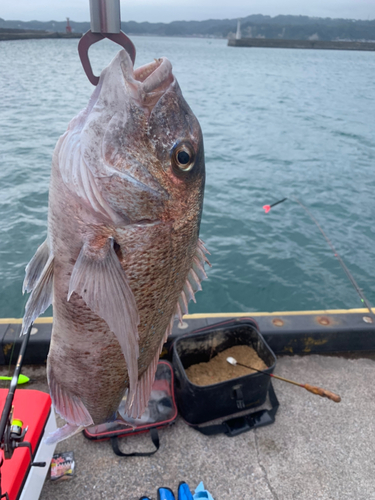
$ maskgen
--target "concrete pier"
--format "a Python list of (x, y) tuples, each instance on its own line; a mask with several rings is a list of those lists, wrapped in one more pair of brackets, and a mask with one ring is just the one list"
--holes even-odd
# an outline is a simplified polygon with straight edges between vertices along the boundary
[(308, 49), (342, 50), (373, 51), (375, 51), (375, 42), (341, 41), (332, 41), (310, 40), (295, 40), (277, 39), (255, 38), (242, 38), (240, 39), (228, 39), (228, 46), (235, 47), (250, 47), (283, 48)]
[[(175, 425), (160, 430), (160, 450), (151, 457), (119, 458), (114, 454), (108, 441), (98, 442), (89, 441), (80, 433), (58, 444), (56, 452), (74, 451), (76, 466), (75, 476), (70, 480), (58, 483), (46, 479), (40, 500), (101, 500), (105, 499), (138, 500), (144, 494), (155, 500), (157, 486), (167, 486), (176, 491), (179, 481), (186, 480), (193, 490), (201, 479), (215, 500), (367, 500), (375, 499), (375, 437), (374, 416), (375, 412), (374, 357), (368, 354), (366, 358), (353, 359), (318, 355), (283, 357), (278, 360), (275, 374), (322, 386), (339, 393), (343, 401), (338, 404), (314, 395), (300, 388), (275, 380), (274, 385), (280, 404), (275, 423), (231, 438), (224, 435), (205, 436), (191, 428), (179, 417)], [(23, 367), (23, 373), (32, 379), (26, 388), (48, 391), (45, 366), (33, 366)], [(153, 450), (153, 446), (148, 433), (121, 440), (120, 447), (125, 452)], [(7, 376), (7, 367), (0, 367), (0, 373)], [(59, 418), (59, 427), (64, 423)]]
[(0, 30), (0, 41), (18, 40), (33, 39), (45, 39), (68, 38), (81, 38), (83, 33), (65, 33), (40, 31), (29, 31), (15, 32)]

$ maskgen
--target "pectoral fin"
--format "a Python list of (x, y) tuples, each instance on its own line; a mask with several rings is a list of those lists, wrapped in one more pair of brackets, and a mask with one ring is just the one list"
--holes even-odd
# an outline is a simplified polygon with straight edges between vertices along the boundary
[(26, 291), (31, 292), (35, 287), (41, 275), (50, 255), (50, 251), (48, 243), (46, 239), (38, 248), (35, 254), (31, 260), (26, 267), (26, 271), (23, 286), (23, 293)]
[(25, 334), (33, 321), (49, 307), (52, 302), (53, 292), (53, 278), (54, 260), (53, 255), (50, 255), (46, 263), (36, 284), (33, 284), (33, 289), (26, 305), (21, 334)]
[(138, 376), (138, 365), (137, 361), (139, 356), (138, 333), (139, 315), (135, 299), (124, 271), (113, 248), (113, 239), (109, 238), (100, 250), (95, 250), (86, 243), (82, 248), (74, 267), (69, 286), (68, 301), (74, 291), (81, 296), (89, 308), (104, 320), (115, 335), (121, 347), (127, 365), (129, 380), (129, 392), (130, 404), (132, 403), (136, 391)]

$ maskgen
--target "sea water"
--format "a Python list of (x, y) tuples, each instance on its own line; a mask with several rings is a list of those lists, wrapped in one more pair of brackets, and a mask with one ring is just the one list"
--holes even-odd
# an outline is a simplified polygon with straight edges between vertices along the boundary
[[(330, 239), (369, 300), (375, 305), (375, 171), (375, 53), (364, 52), (226, 47), (226, 40), (174, 38), (132, 37), (137, 49), (137, 66), (162, 56), (170, 58), (184, 96), (201, 123), (204, 137), (207, 175), (201, 235), (211, 253), (212, 268), (189, 312), (215, 312), (308, 310), (362, 307), (361, 301), (320, 232), (306, 213), (291, 197), (296, 197), (309, 208)], [(0, 317), (21, 317), (26, 299), (21, 292), (25, 266), (46, 236), (48, 192), (52, 152), (59, 137), (66, 129), (68, 123), (87, 103), (93, 88), (83, 72), (77, 53), (77, 40), (26, 40), (0, 42)], [(119, 48), (114, 43), (103, 41), (90, 48), (90, 56), (96, 75), (108, 64)], [(289, 199), (265, 214), (262, 207), (285, 197)]]

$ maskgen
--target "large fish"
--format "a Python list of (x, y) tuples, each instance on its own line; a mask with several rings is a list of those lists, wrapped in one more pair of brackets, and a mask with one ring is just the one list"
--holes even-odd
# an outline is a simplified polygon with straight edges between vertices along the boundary
[(138, 418), (146, 408), (162, 346), (171, 330), (174, 318), (187, 313), (187, 303), (201, 287), (200, 283), (206, 276), (204, 269), (207, 251), (198, 236), (202, 209), (205, 174), (203, 143), (199, 124), (183, 97), (168, 60), (164, 57), (135, 70), (127, 53), (121, 50), (103, 73), (86, 109), (71, 121), (65, 134), (59, 139), (54, 153), (49, 198), (48, 236), (26, 268), (24, 290), (32, 291), (26, 306), (23, 331), (53, 302), (54, 317), (51, 343), (47, 364), (48, 381), (54, 408), (68, 423), (52, 435), (48, 442), (60, 441), (86, 427), (115, 419), (118, 406), (127, 389), (126, 417)]

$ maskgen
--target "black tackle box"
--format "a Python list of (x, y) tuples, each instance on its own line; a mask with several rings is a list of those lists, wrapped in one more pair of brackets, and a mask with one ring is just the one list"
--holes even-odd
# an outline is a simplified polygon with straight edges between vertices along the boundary
[[(186, 422), (205, 434), (214, 434), (222, 432), (232, 436), (242, 433), (253, 428), (273, 423), (277, 409), (279, 405), (271, 383), (271, 378), (268, 374), (272, 374), (276, 364), (276, 357), (260, 333), (255, 322), (251, 319), (227, 321), (210, 326), (181, 337), (176, 340), (173, 347), (173, 365), (175, 373), (175, 394), (179, 412)], [(231, 347), (239, 345), (246, 345), (252, 347), (268, 368), (261, 373), (254, 373), (211, 385), (199, 386), (191, 382), (185, 372), (191, 365), (209, 361), (217, 354)], [(263, 409), (256, 411), (257, 407), (265, 403), (268, 393), (271, 409)], [(207, 425), (207, 423), (227, 417), (231, 417), (224, 422)]]

